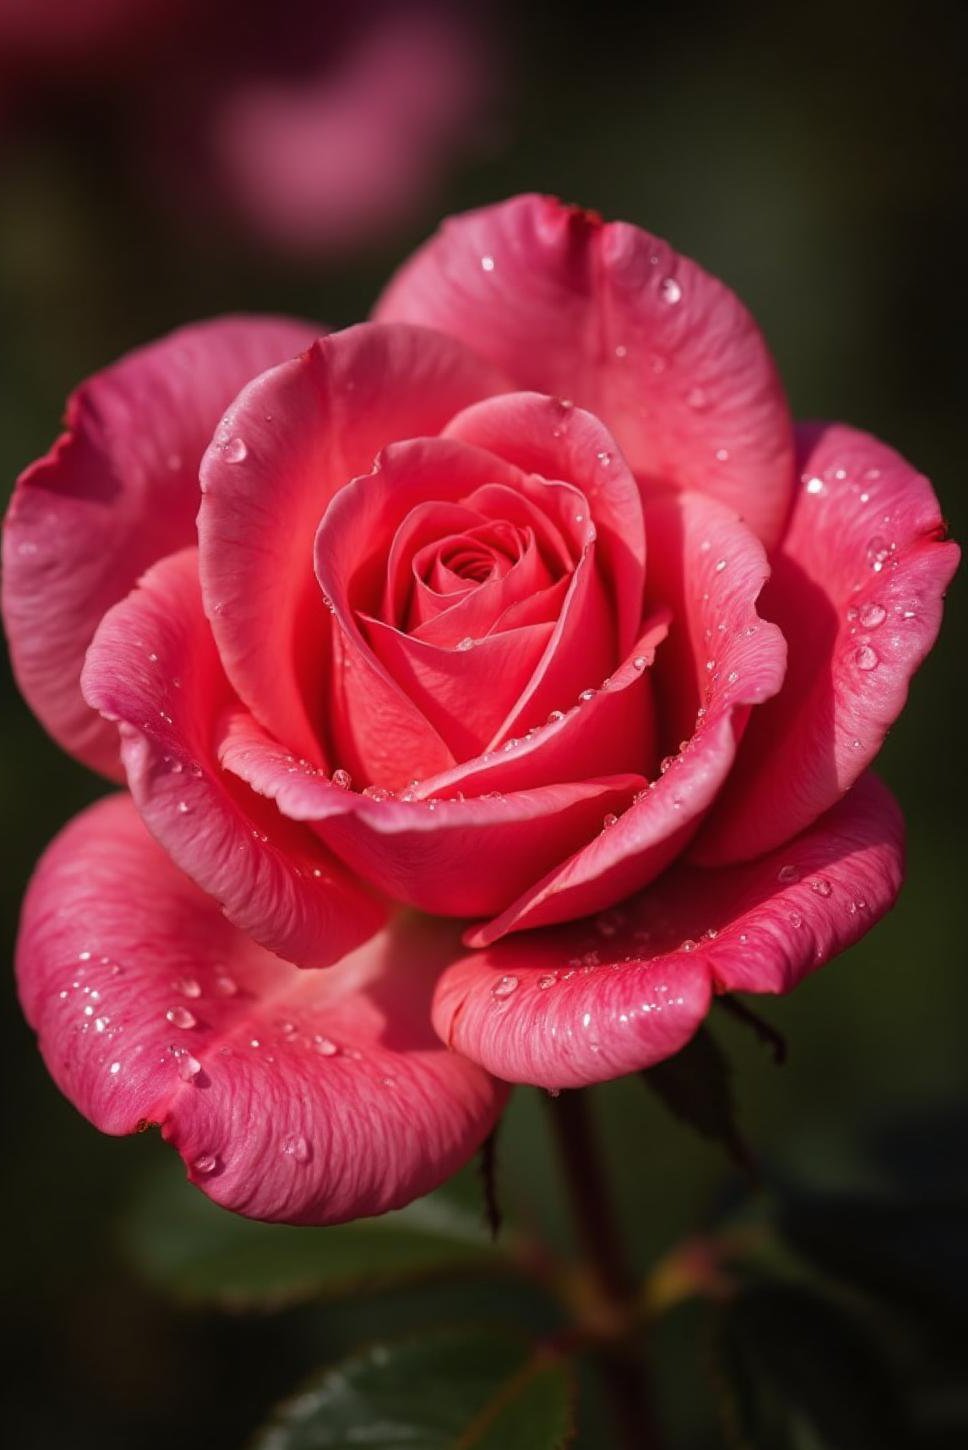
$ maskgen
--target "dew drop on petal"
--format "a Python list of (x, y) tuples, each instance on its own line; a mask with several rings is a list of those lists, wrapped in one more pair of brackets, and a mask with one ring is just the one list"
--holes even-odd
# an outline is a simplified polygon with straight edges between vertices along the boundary
[(819, 877), (810, 881), (810, 887), (811, 891), (825, 899), (831, 896), (833, 888), (831, 883), (827, 878)]
[(205, 1175), (212, 1173), (215, 1169), (217, 1165), (217, 1159), (215, 1155), (211, 1154), (203, 1154), (194, 1161), (193, 1166), (194, 1171), (200, 1174)]
[(352, 777), (346, 770), (341, 768), (334, 771), (332, 775), (332, 784), (343, 790), (350, 790), (352, 783)]
[(318, 1054), (329, 1057), (336, 1056), (339, 1052), (339, 1048), (336, 1043), (324, 1035), (320, 1034), (315, 1034), (313, 1038), (313, 1048)]
[(183, 1081), (190, 1082), (201, 1072), (201, 1064), (194, 1056), (186, 1053), (179, 1058), (178, 1067), (179, 1076)]
[(480, 259), (480, 264), (483, 271), (490, 273), (494, 271), (495, 263), (493, 256), (489, 255), (483, 255)]
[(243, 462), (248, 454), (247, 446), (242, 438), (235, 436), (226, 441), (223, 448), (223, 455), (226, 462), (232, 464), (237, 464)]
[(172, 1025), (185, 1030), (193, 1028), (196, 1024), (196, 1019), (193, 1013), (183, 1006), (175, 1006), (167, 1010), (165, 1014), (166, 1018)]
[(823, 494), (825, 490), (825, 486), (823, 480), (817, 477), (810, 477), (805, 484), (806, 492), (810, 495), (815, 496)]
[(236, 995), (238, 988), (237, 984), (231, 976), (227, 974), (221, 974), (215, 977), (215, 990), (220, 996), (229, 997)]
[(875, 669), (879, 662), (879, 657), (875, 650), (869, 645), (862, 645), (854, 652), (854, 660), (858, 668), (866, 673)]
[(693, 938), (685, 938), (680, 944), (679, 950), (688, 953), (697, 950), (698, 944)]
[(284, 1155), (290, 1156), (297, 1162), (301, 1164), (308, 1162), (310, 1155), (309, 1145), (303, 1135), (291, 1134), (282, 1139), (281, 1150)]
[(201, 994), (201, 987), (197, 980), (189, 977), (177, 978), (173, 984), (174, 988), (186, 997), (193, 998), (198, 998)]
[(780, 883), (787, 884), (799, 881), (801, 873), (798, 867), (792, 864), (786, 864), (781, 867), (777, 875), (777, 879)]
[(874, 629), (881, 625), (886, 618), (887, 612), (885, 608), (876, 602), (869, 602), (862, 607), (859, 612), (859, 621), (863, 629)]
[(660, 295), (665, 302), (671, 305), (677, 304), (681, 300), (682, 294), (682, 289), (679, 283), (673, 277), (665, 277), (660, 284)]
[(473, 638), (468, 636), (461, 639), (456, 646), (457, 650), (461, 652), (465, 652), (473, 648), (475, 642)]
[(557, 981), (557, 977), (553, 974), (544, 974), (538, 979), (537, 984), (538, 988), (542, 990), (547, 990), (554, 986)]
[(491, 995), (498, 999), (503, 999), (512, 995), (519, 985), (519, 977), (512, 975), (504, 975), (498, 979), (491, 990)]

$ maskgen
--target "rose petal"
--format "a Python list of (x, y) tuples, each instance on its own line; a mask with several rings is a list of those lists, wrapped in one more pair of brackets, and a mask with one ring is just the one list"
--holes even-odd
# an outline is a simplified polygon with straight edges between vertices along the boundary
[(328, 972), (301, 972), (261, 949), (232, 926), (150, 838), (128, 797), (111, 797), (77, 817), (53, 843), (37, 868), (26, 899), (17, 956), (21, 998), (49, 1069), (64, 1094), (101, 1130), (118, 1135), (155, 1122), (183, 1156), (191, 1180), (218, 1203), (254, 1218), (311, 1224), (332, 1223), (400, 1206), (436, 1186), (465, 1162), (491, 1128), (507, 1090), (467, 1061), (442, 1049), (429, 1024), (430, 993), (441, 966), (453, 953), (453, 931), (430, 923), (400, 922)]
[(713, 993), (729, 991), (784, 992), (859, 939), (894, 904), (903, 876), (903, 819), (888, 791), (868, 775), (820, 821), (782, 849), (748, 865), (709, 870), (678, 864), (646, 891), (596, 919), (533, 934), (517, 934), (480, 953), (471, 953), (445, 971), (435, 994), (434, 1021), (440, 1036), (454, 1049), (507, 1080), (551, 1088), (576, 1087), (649, 1067), (676, 1052), (689, 1040), (707, 1012)]
[(395, 898), (443, 916), (475, 916), (502, 909), (529, 882), (598, 829), (605, 818), (624, 808), (643, 778), (629, 773), (554, 785), (502, 795), (461, 800), (417, 801), (349, 790), (303, 768), (244, 713), (227, 716), (219, 759), (255, 790), (272, 798), (291, 820), (309, 822), (332, 849), (358, 873)]
[(240, 697), (271, 732), (303, 756), (320, 763), (324, 753), (317, 733), (318, 717), (332, 665), (325, 645), (331, 624), (313, 574), (313, 539), (320, 518), (334, 493), (352, 478), (369, 471), (374, 455), (392, 440), (436, 434), (456, 411), (504, 386), (497, 373), (456, 342), (419, 328), (365, 324), (321, 340), (304, 355), (272, 372), (244, 391), (224, 418), (202, 463), (203, 499), (199, 523), (203, 593), (224, 666)]
[(134, 799), (148, 827), (180, 867), (219, 902), (229, 920), (274, 952), (303, 967), (328, 966), (369, 936), (385, 921), (385, 909), (321, 847), (312, 833), (281, 817), (272, 806), (220, 769), (214, 753), (216, 720), (234, 698), (224, 676), (201, 605), (196, 550), (186, 550), (159, 563), (144, 578), (138, 588), (104, 617), (89, 652), (82, 682), (87, 700), (108, 718), (120, 722), (123, 758)]
[(105, 611), (127, 593), (142, 572), (157, 559), (195, 540), (199, 461), (222, 412), (243, 385), (266, 368), (304, 348), (321, 329), (282, 318), (229, 317), (186, 327), (131, 353), (85, 382), (68, 400), (66, 430), (47, 455), (20, 476), (4, 529), (3, 610), (15, 672), (22, 692), (46, 728), (62, 746), (91, 767), (114, 778), (122, 779), (116, 731), (85, 704), (78, 685), (84, 654)]
[(755, 602), (770, 571), (761, 544), (730, 509), (703, 495), (684, 493), (655, 500), (647, 507), (647, 530), (650, 541), (649, 602), (670, 607), (674, 624), (652, 670), (659, 719), (669, 750), (664, 770), (615, 822), (533, 886), (496, 919), (471, 932), (466, 940), (473, 946), (485, 945), (509, 931), (577, 918), (620, 901), (655, 878), (678, 855), (695, 832), (728, 775), (751, 707), (778, 691), (785, 670), (786, 645), (779, 630), (758, 616)]
[(570, 398), (597, 414), (613, 432), (628, 462), (649, 490), (671, 486), (704, 491), (741, 511), (754, 531), (770, 546), (779, 538), (793, 492), (793, 445), (788, 409), (772, 359), (755, 322), (731, 290), (643, 229), (622, 223), (603, 225), (599, 217), (542, 196), (526, 195), (453, 218), (402, 267), (374, 311), (378, 320), (420, 322), (459, 338), (510, 375), (519, 386)]
[(930, 484), (893, 450), (864, 433), (842, 425), (819, 425), (800, 430), (801, 485), (791, 523), (762, 601), (763, 612), (781, 626), (790, 646), (790, 669), (782, 692), (754, 716), (724, 794), (694, 847), (697, 859), (708, 865), (749, 858), (778, 844), (811, 823), (846, 791), (875, 757), (887, 731), (903, 709), (911, 678), (933, 645), (940, 625), (943, 593), (958, 564), (959, 548), (944, 539), (944, 524)]

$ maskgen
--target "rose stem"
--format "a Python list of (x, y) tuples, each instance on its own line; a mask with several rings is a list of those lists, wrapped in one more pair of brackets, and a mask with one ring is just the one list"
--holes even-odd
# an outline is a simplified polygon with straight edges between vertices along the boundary
[(547, 1099), (579, 1243), (601, 1301), (604, 1320), (622, 1328), (602, 1339), (597, 1359), (621, 1436), (628, 1450), (658, 1450), (660, 1442), (643, 1360), (641, 1332), (634, 1324), (635, 1278), (626, 1261), (585, 1091), (565, 1091)]

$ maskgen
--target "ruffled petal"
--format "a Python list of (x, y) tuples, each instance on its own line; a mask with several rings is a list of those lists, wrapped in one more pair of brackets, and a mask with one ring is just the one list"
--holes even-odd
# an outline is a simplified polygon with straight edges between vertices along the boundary
[(389, 797), (385, 789), (350, 790), (307, 768), (265, 734), (248, 714), (236, 713), (226, 718), (219, 759), (255, 790), (272, 798), (290, 820), (309, 822), (327, 844), (361, 876), (399, 900), (443, 916), (476, 916), (499, 911), (532, 880), (600, 828), (602, 820), (625, 808), (644, 778), (630, 773), (464, 799), (421, 800)]
[(68, 400), (66, 430), (48, 454), (25, 471), (18, 482), (4, 528), (3, 611), (17, 683), (44, 726), (63, 747), (92, 768), (121, 780), (116, 730), (86, 705), (78, 685), (85, 653), (103, 613), (128, 593), (142, 572), (161, 557), (194, 541), (199, 497), (197, 466), (221, 414), (245, 382), (308, 345), (321, 328), (280, 318), (230, 317), (186, 327), (130, 354), (84, 383)]
[(506, 1080), (552, 1088), (577, 1087), (649, 1067), (679, 1050), (699, 1027), (715, 992), (784, 992), (862, 937), (894, 904), (903, 878), (903, 818), (888, 791), (872, 776), (864, 776), (843, 801), (787, 846), (750, 864), (709, 870), (677, 864), (648, 890), (596, 918), (554, 929), (511, 936), (482, 952), (471, 953), (444, 971), (435, 994), (434, 1024), (449, 1046)]
[(800, 489), (791, 523), (762, 600), (763, 612), (780, 626), (789, 643), (790, 666), (782, 692), (753, 717), (724, 794), (695, 844), (695, 857), (706, 865), (752, 858), (802, 830), (839, 799), (872, 761), (906, 701), (909, 682), (934, 643), (941, 621), (943, 595), (961, 557), (955, 544), (944, 541), (945, 527), (931, 485), (894, 451), (868, 435), (843, 425), (815, 425), (800, 431)]
[(273, 371), (245, 390), (225, 416), (201, 465), (203, 496), (199, 525), (203, 593), (223, 663), (235, 690), (266, 728), (303, 756), (319, 764), (326, 754), (318, 733), (318, 714), (333, 663), (327, 647), (330, 619), (314, 576), (313, 542), (319, 520), (336, 491), (353, 478), (369, 472), (375, 454), (392, 441), (436, 434), (457, 411), (505, 386), (495, 371), (455, 341), (420, 328), (366, 324), (324, 338), (296, 360)]
[(625, 223), (605, 224), (595, 215), (545, 197), (526, 195), (453, 218), (401, 268), (374, 312), (378, 320), (422, 323), (453, 335), (500, 367), (522, 387), (567, 397), (596, 413), (614, 434), (627, 460), (648, 491), (668, 487), (701, 490), (733, 506), (769, 546), (778, 541), (793, 494), (793, 438), (787, 405), (771, 355), (751, 315), (728, 288), (651, 234)]
[(441, 1047), (430, 1026), (429, 1007), (434, 982), (454, 948), (452, 931), (433, 923), (399, 922), (328, 972), (302, 972), (270, 955), (228, 923), (215, 904), (177, 869), (147, 833), (128, 797), (103, 800), (74, 820), (53, 843), (37, 868), (26, 898), (17, 955), (20, 994), (49, 1070), (64, 1094), (101, 1130), (120, 1135), (156, 1123), (185, 1160), (189, 1178), (218, 1204), (255, 1218), (306, 1224), (332, 1223), (393, 1209), (432, 1189), (468, 1159), (494, 1123), (507, 1090), (474, 1065)]
[(183, 870), (216, 899), (231, 922), (266, 947), (302, 967), (323, 967), (337, 960), (374, 933), (387, 917), (384, 908), (322, 848), (313, 833), (281, 817), (276, 808), (220, 769), (215, 752), (217, 719), (235, 700), (221, 668), (201, 603), (195, 550), (186, 550), (155, 565), (135, 591), (105, 616), (89, 652), (82, 682), (90, 705), (120, 724), (123, 757), (133, 798), (151, 832)]
[(469, 944), (482, 947), (510, 931), (574, 919), (615, 904), (659, 875), (690, 841), (728, 775), (751, 708), (777, 692), (783, 680), (787, 650), (781, 632), (758, 616), (755, 602), (770, 571), (762, 545), (731, 510), (701, 494), (678, 494), (654, 500), (646, 511), (650, 546), (648, 602), (670, 608), (673, 622), (668, 639), (660, 648), (651, 674), (667, 754), (657, 775), (623, 812), (573, 855), (542, 878), (494, 920), (468, 933)]

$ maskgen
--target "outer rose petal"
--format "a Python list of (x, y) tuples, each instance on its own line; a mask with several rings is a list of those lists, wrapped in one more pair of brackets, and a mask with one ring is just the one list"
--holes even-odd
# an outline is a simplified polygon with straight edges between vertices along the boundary
[(186, 327), (129, 354), (82, 385), (68, 401), (66, 430), (48, 454), (21, 475), (5, 524), (3, 570), (3, 609), (17, 683), (43, 724), (61, 745), (87, 764), (114, 778), (123, 778), (118, 759), (117, 732), (86, 705), (78, 686), (84, 655), (103, 613), (128, 592), (142, 572), (155, 560), (194, 541), (199, 496), (197, 467), (219, 417), (240, 388), (257, 374), (308, 345), (320, 330), (305, 323), (274, 318), (231, 317)]
[(699, 489), (731, 504), (769, 546), (779, 539), (793, 490), (793, 441), (787, 405), (770, 353), (752, 317), (728, 288), (646, 231), (624, 223), (603, 224), (597, 216), (546, 197), (526, 195), (451, 219), (397, 274), (375, 309), (377, 319), (424, 323), (459, 338), (507, 372), (519, 386), (567, 396), (598, 415), (613, 432), (634, 471), (648, 486)]
[(223, 674), (201, 605), (195, 549), (162, 560), (142, 581), (140, 587), (105, 616), (89, 652), (83, 678), (86, 698), (110, 719), (120, 721), (123, 757), (133, 797), (148, 827), (180, 867), (219, 902), (231, 922), (286, 959), (309, 968), (329, 965), (375, 932), (385, 919), (384, 909), (321, 848), (311, 833), (282, 818), (273, 807), (221, 770), (214, 753), (217, 719), (235, 700)]
[(887, 731), (904, 707), (910, 679), (933, 645), (940, 626), (943, 593), (959, 562), (958, 546), (943, 541), (945, 528), (931, 485), (890, 448), (866, 434), (842, 425), (816, 425), (800, 429), (801, 487), (789, 529), (762, 601), (763, 612), (780, 625), (790, 645), (790, 666), (782, 692), (754, 716), (724, 793), (695, 847), (695, 858), (706, 865), (751, 858), (805, 828), (843, 794), (875, 757)]
[(656, 690), (657, 716), (666, 733), (668, 754), (661, 773), (612, 824), (535, 884), (497, 918), (469, 933), (468, 943), (481, 947), (510, 931), (574, 919), (615, 904), (657, 877), (689, 842), (729, 774), (750, 709), (779, 690), (785, 669), (786, 645), (779, 630), (758, 616), (755, 603), (770, 571), (761, 544), (730, 510), (701, 494), (683, 494), (655, 499), (647, 509), (647, 529), (650, 541), (649, 602), (671, 607), (673, 624), (651, 672)]
[(53, 843), (37, 868), (26, 899), (16, 959), (22, 1000), (49, 1069), (62, 1091), (101, 1130), (120, 1135), (152, 1121), (183, 1155), (190, 1179), (221, 1205), (256, 1218), (318, 1225), (383, 1212), (432, 1189), (466, 1160), (491, 1128), (506, 1090), (469, 1062), (442, 1049), (429, 1024), (429, 998), (441, 965), (453, 949), (452, 933), (434, 924), (399, 923), (327, 973), (301, 972), (264, 951), (231, 925), (150, 839), (128, 797), (111, 797), (78, 816)]
[(648, 1067), (681, 1049), (707, 1012), (713, 993), (728, 991), (784, 992), (857, 940), (894, 904), (903, 876), (903, 820), (889, 792), (869, 775), (815, 825), (781, 850), (748, 865), (711, 870), (677, 865), (646, 891), (596, 919), (538, 933), (516, 935), (454, 964), (442, 975), (434, 1001), (434, 1023), (442, 1038), (454, 1049), (507, 1080), (551, 1088), (576, 1087)]
[(455, 412), (505, 386), (494, 370), (454, 341), (419, 328), (365, 324), (322, 339), (305, 354), (266, 375), (242, 393), (223, 420), (200, 468), (204, 495), (199, 520), (202, 588), (222, 659), (231, 682), (264, 726), (298, 753), (318, 763), (324, 758), (315, 725), (330, 665), (323, 641), (328, 637), (329, 617), (314, 577), (313, 543), (318, 522), (334, 493), (352, 478), (369, 472), (375, 454), (393, 440), (437, 434)]
[(301, 769), (290, 753), (266, 736), (250, 716), (240, 712), (227, 717), (220, 752), (222, 763), (257, 791), (275, 800), (281, 811), (292, 820), (309, 822), (328, 845), (364, 878), (396, 898), (432, 913), (447, 916), (479, 916), (499, 911), (541, 873), (597, 830), (603, 818), (624, 808), (644, 779), (634, 774), (614, 775), (462, 800), (393, 799), (344, 789), (310, 770)]

